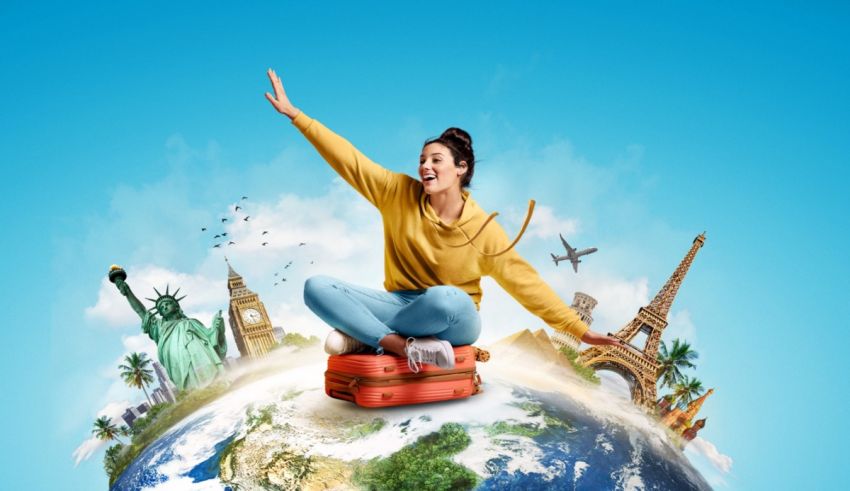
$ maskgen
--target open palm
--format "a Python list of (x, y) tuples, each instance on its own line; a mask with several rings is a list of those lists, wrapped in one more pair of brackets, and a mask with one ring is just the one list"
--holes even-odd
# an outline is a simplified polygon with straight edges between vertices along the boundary
[(265, 96), (278, 112), (287, 116), (292, 119), (298, 114), (299, 110), (293, 106), (286, 94), (279, 76), (275, 72), (273, 69), (269, 68), (267, 73), (272, 85), (274, 92), (274, 96), (266, 91)]

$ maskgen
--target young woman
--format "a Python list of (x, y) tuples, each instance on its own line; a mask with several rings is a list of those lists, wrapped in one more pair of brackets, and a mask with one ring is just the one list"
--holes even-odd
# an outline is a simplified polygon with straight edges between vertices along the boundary
[(473, 175), (475, 161), (470, 135), (459, 128), (448, 128), (440, 137), (426, 142), (421, 151), (417, 179), (386, 169), (370, 160), (347, 141), (301, 111), (290, 102), (277, 74), (269, 68), (268, 74), (275, 92), (264, 94), (277, 111), (287, 116), (339, 175), (378, 209), (383, 218), (385, 262), (385, 291), (370, 289), (325, 276), (313, 276), (305, 282), (304, 299), (310, 309), (335, 329), (326, 339), (325, 348), (329, 354), (349, 353), (372, 347), (380, 354), (385, 350), (407, 358), (412, 371), (418, 371), (423, 362), (448, 369), (454, 366), (453, 346), (473, 343), (479, 337), (481, 325), (478, 310), (481, 296), (480, 277), (487, 275), (492, 277), (523, 306), (556, 330), (570, 332), (588, 344), (620, 344), (620, 339), (591, 332), (574, 311), (557, 296), (532, 267), (512, 247), (520, 237), (511, 242), (501, 227), (477, 205), (467, 190)]

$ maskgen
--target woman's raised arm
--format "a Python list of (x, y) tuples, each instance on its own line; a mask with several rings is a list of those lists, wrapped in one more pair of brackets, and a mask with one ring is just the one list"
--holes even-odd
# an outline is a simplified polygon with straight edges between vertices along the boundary
[(280, 79), (273, 70), (269, 69), (268, 74), (275, 92), (274, 96), (268, 93), (264, 94), (277, 111), (289, 117), (295, 125), (339, 175), (357, 191), (379, 209), (381, 209), (388, 195), (399, 181), (399, 176), (369, 159), (348, 141), (298, 109), (290, 102), (284, 90)]

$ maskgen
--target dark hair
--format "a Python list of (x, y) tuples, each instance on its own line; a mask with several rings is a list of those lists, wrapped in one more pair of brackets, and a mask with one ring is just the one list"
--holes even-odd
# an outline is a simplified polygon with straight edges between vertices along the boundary
[(434, 143), (440, 143), (446, 146), (450, 151), (455, 162), (455, 166), (459, 168), (459, 163), (464, 160), (467, 164), (467, 171), (463, 176), (461, 182), (462, 187), (466, 188), (470, 186), (474, 171), (475, 158), (472, 146), (472, 140), (470, 135), (465, 131), (459, 128), (454, 127), (450, 127), (443, 132), (440, 137), (428, 140), (423, 144), (423, 148), (429, 144)]

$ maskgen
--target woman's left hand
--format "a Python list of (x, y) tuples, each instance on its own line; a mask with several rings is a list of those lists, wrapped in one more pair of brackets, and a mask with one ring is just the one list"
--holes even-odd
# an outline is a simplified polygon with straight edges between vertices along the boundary
[(581, 341), (591, 345), (615, 345), (624, 346), (624, 342), (619, 338), (609, 335), (603, 335), (593, 331), (589, 330), (581, 337)]

